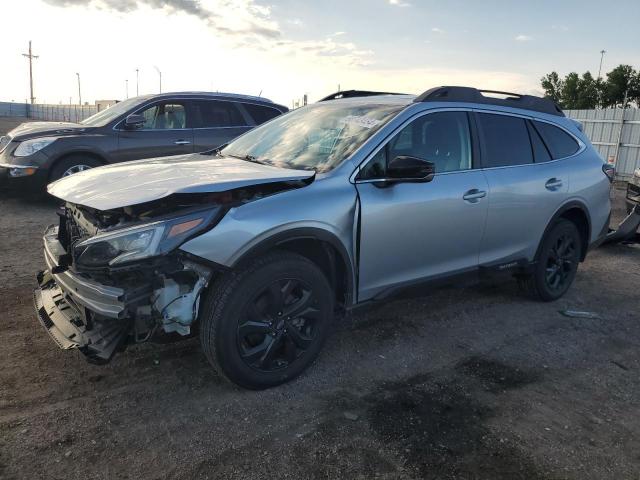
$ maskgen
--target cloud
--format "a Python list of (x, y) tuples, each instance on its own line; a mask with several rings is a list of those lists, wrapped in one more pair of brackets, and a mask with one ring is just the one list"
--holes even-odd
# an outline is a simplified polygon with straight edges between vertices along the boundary
[(520, 34), (515, 37), (515, 39), (516, 41), (521, 42), (528, 42), (533, 40), (533, 37), (527, 35), (521, 34)]
[[(60, 7), (81, 7), (103, 9), (125, 14), (145, 7), (170, 13), (180, 13), (197, 18), (212, 30), (219, 37), (231, 43), (234, 47), (245, 48), (261, 51), (276, 51), (285, 55), (290, 55), (302, 52), (320, 57), (334, 56), (335, 62), (347, 65), (370, 65), (373, 52), (361, 49), (351, 42), (339, 42), (331, 38), (344, 34), (338, 31), (325, 40), (292, 40), (285, 38), (279, 23), (273, 18), (271, 8), (256, 4), (254, 0), (43, 0), (48, 4)], [(285, 22), (297, 26), (303, 26), (301, 19), (293, 19)], [(392, 0), (401, 3), (402, 0)]]
[(330, 36), (334, 37), (341, 36), (346, 34), (346, 32), (342, 31), (339, 31), (335, 32)]
[(404, 7), (408, 7), (412, 4), (403, 0), (388, 0), (389, 4), (393, 6)]
[(438, 27), (434, 27), (430, 30), (435, 33), (442, 34), (446, 31)]

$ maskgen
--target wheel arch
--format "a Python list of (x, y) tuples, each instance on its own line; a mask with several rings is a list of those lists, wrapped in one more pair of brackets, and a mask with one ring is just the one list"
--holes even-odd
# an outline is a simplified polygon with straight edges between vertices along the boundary
[(347, 307), (352, 306), (355, 302), (355, 279), (353, 263), (347, 249), (343, 243), (334, 233), (315, 227), (300, 227), (277, 233), (262, 240), (257, 244), (253, 246), (232, 264), (232, 268), (239, 264), (250, 260), (273, 250), (282, 250), (294, 252), (301, 255), (315, 263), (326, 275), (335, 293), (337, 302)]
[(106, 157), (102, 154), (93, 150), (89, 149), (75, 149), (70, 151), (66, 151), (55, 158), (51, 163), (48, 169), (48, 176), (50, 180), (52, 173), (57, 165), (61, 162), (73, 156), (80, 155), (91, 158), (99, 162), (103, 165), (110, 164)]
[(537, 259), (541, 247), (545, 237), (556, 222), (560, 219), (567, 219), (575, 224), (580, 234), (582, 243), (581, 262), (585, 259), (589, 245), (591, 234), (591, 218), (589, 214), (588, 209), (584, 203), (578, 200), (571, 200), (560, 207), (554, 214), (548, 223), (542, 236), (540, 239), (535, 258)]

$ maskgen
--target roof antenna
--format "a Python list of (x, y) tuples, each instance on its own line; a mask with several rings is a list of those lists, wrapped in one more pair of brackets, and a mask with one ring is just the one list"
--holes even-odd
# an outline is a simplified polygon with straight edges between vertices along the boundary
[(261, 97), (263, 90), (264, 89), (261, 89), (258, 95), (258, 97)]

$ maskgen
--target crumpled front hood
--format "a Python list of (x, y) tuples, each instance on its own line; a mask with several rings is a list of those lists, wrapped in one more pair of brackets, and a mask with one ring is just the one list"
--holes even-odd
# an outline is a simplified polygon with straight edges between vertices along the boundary
[(89, 128), (77, 123), (61, 122), (28, 122), (20, 125), (8, 133), (9, 136), (16, 140), (25, 140), (31, 138), (46, 136), (61, 136), (82, 133), (91, 128)]
[(312, 179), (316, 173), (312, 171), (286, 169), (259, 164), (230, 157), (223, 157), (212, 155), (191, 154), (185, 155), (127, 162), (87, 170), (61, 179), (49, 185), (48, 192), (52, 195), (68, 202), (86, 206), (99, 210), (107, 210), (144, 203), (160, 199), (176, 193), (210, 193), (226, 191), (246, 186), (287, 181)]

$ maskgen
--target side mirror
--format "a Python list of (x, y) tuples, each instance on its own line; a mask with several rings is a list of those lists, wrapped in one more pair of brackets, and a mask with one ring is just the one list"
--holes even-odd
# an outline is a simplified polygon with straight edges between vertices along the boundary
[(435, 167), (434, 163), (417, 157), (403, 155), (395, 157), (388, 165), (387, 170), (387, 180), (393, 183), (406, 182), (428, 182), (434, 179), (435, 171)]
[(131, 114), (126, 117), (124, 124), (125, 129), (130, 130), (138, 129), (143, 127), (146, 119), (143, 115), (135, 114)]

